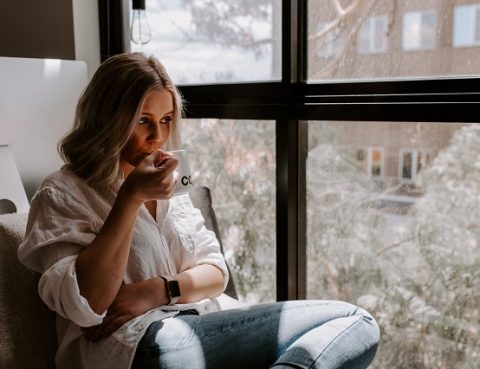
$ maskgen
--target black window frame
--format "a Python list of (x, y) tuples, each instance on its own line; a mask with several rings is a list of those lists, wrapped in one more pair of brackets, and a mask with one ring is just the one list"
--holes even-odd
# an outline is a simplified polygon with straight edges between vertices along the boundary
[[(360, 125), (363, 121), (480, 123), (480, 77), (451, 77), (307, 83), (307, 0), (282, 0), (282, 79), (276, 82), (241, 83), (178, 86), (186, 102), (186, 118), (259, 119), (276, 120), (276, 229), (277, 251), (277, 301), (306, 298), (306, 190), (305, 175), (306, 145), (299, 145), (308, 138), (308, 120), (356, 121)], [(102, 61), (108, 57), (126, 50), (125, 46), (122, 12), (124, 4), (122, 0), (98, 0)]]

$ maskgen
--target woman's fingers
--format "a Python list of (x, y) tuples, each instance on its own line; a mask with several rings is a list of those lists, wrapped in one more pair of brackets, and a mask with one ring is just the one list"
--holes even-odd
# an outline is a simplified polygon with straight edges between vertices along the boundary
[(94, 342), (98, 341), (102, 337), (109, 335), (118, 329), (122, 325), (129, 320), (133, 318), (132, 314), (125, 313), (121, 312), (118, 312), (111, 315), (107, 316), (101, 324), (93, 327), (88, 328), (85, 334), (86, 339)]
[(125, 315), (119, 314), (121, 315), (116, 316), (107, 323), (104, 327), (100, 333), (101, 334), (99, 338), (109, 335), (116, 331), (119, 328), (125, 323), (135, 317), (130, 314), (123, 314)]
[(175, 186), (174, 171), (178, 164), (178, 160), (169, 154), (159, 150), (146, 157), (129, 175), (126, 179), (126, 184), (134, 195), (143, 201), (158, 199), (169, 199), (173, 193)]
[(165, 159), (172, 156), (170, 155), (172, 154), (161, 150), (160, 149), (153, 151), (151, 154), (145, 157), (144, 161), (148, 163), (149, 164), (154, 164), (160, 162)]
[(174, 170), (178, 164), (178, 160), (176, 158), (172, 157), (168, 157), (168, 158), (163, 159), (160, 166), (156, 166), (157, 169), (160, 169), (165, 176), (169, 176)]

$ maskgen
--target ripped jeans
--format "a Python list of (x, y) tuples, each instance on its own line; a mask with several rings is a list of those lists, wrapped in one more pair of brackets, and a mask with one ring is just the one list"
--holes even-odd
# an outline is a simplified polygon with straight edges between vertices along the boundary
[(359, 369), (367, 368), (374, 358), (379, 341), (379, 330), (377, 324), (370, 314), (361, 308), (340, 301), (302, 300), (262, 304), (239, 309), (234, 309), (199, 315), (194, 312), (183, 312), (176, 316), (152, 323), (139, 343), (131, 369), (278, 369), (285, 368)]

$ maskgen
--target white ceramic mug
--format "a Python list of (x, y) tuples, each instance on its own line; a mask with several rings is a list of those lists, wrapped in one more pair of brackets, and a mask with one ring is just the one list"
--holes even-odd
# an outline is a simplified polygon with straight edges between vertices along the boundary
[(178, 164), (175, 170), (178, 174), (176, 187), (174, 193), (176, 195), (187, 193), (191, 189), (192, 185), (192, 181), (190, 165), (187, 150), (174, 150), (168, 152), (178, 160)]

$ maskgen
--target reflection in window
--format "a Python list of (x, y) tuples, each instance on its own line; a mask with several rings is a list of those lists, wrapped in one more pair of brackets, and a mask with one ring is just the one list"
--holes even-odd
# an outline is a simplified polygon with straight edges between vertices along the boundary
[(357, 46), (358, 52), (361, 54), (368, 54), (379, 53), (387, 51), (387, 37), (388, 17), (384, 14), (379, 16), (370, 16), (363, 24), (358, 33)]
[(406, 50), (429, 49), (434, 49), (436, 45), (436, 10), (429, 10), (427, 11), (410, 12), (403, 15), (403, 48)]
[(459, 47), (480, 45), (480, 4), (474, 4), (470, 5), (455, 6), (454, 14), (453, 47)]

